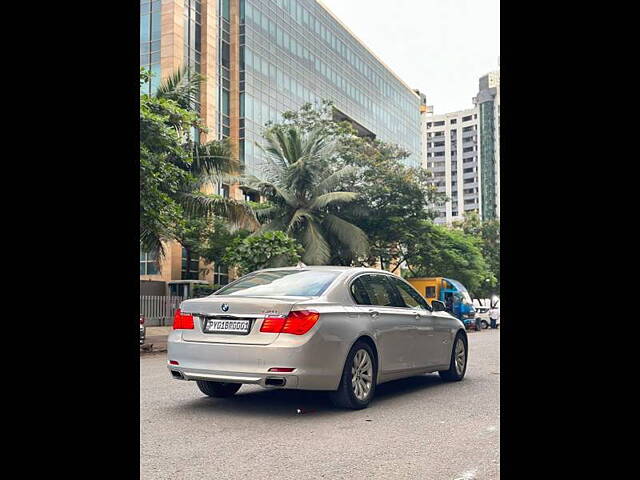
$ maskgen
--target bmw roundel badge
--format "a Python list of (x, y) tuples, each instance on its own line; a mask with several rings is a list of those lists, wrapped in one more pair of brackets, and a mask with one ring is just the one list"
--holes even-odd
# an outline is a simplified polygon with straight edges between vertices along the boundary
[(221, 306), (221, 310), (225, 312), (227, 312), (229, 309), (230, 308), (228, 304), (223, 303)]

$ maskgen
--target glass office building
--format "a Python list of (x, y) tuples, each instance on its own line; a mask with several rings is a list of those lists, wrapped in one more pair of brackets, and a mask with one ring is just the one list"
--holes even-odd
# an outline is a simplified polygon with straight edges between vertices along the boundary
[(238, 155), (249, 173), (258, 173), (261, 152), (255, 147), (266, 121), (279, 122), (283, 111), (299, 109), (305, 102), (334, 101), (337, 117), (349, 119), (362, 134), (400, 145), (412, 154), (405, 162), (413, 166), (420, 165), (420, 97), (387, 67), (365, 46), (328, 10), (315, 0), (141, 0), (140, 65), (151, 69), (154, 74), (152, 85), (144, 86), (151, 92), (162, 78), (186, 64), (207, 76), (209, 88), (204, 88), (201, 104), (207, 101), (217, 110), (204, 121), (217, 138), (232, 137)]
[(151, 82), (143, 85), (141, 89), (143, 93), (148, 93), (152, 91), (157, 87), (160, 76), (160, 45), (161, 41), (160, 37), (161, 27), (161, 0), (152, 1), (146, 0), (141, 0), (140, 11), (140, 66), (150, 70), (153, 74)]
[(402, 146), (412, 154), (407, 160), (408, 164), (418, 167), (420, 162), (420, 97), (382, 63), (361, 43), (321, 4), (313, 0), (240, 0), (240, 139), (245, 143), (241, 149), (247, 170), (252, 173), (260, 163), (260, 151), (255, 146), (255, 142), (260, 142), (262, 129), (266, 121), (279, 122), (281, 113), (287, 110), (296, 110), (305, 102), (319, 102), (324, 99), (333, 101), (340, 117), (346, 117), (356, 124), (360, 132)]
[[(246, 173), (260, 176), (263, 159), (256, 143), (261, 143), (265, 122), (282, 122), (281, 113), (290, 110), (297, 110), (306, 102), (333, 101), (336, 118), (349, 120), (361, 134), (401, 146), (412, 154), (404, 163), (420, 167), (420, 96), (388, 68), (318, 0), (140, 0), (140, 65), (149, 68), (154, 75), (150, 84), (142, 86), (144, 92), (153, 92), (160, 81), (186, 65), (203, 75), (200, 100), (195, 106), (208, 130), (200, 138), (204, 141), (229, 137), (233, 153), (245, 167)], [(145, 261), (141, 260), (141, 269), (149, 279), (175, 280), (180, 277), (180, 251), (172, 248), (159, 274), (149, 272)], [(220, 185), (217, 192), (238, 199), (255, 197), (255, 192), (243, 192), (238, 185)]]
[(479, 91), (474, 101), (479, 110), (479, 125), (481, 152), (481, 165), (482, 187), (481, 191), (482, 215), (483, 219), (494, 219), (500, 217), (500, 142), (499, 138), (500, 126), (500, 75), (498, 71), (487, 74), (479, 79)]

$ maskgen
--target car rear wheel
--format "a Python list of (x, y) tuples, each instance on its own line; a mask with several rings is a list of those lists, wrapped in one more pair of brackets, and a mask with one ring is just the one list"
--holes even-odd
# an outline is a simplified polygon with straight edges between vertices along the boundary
[(467, 341), (463, 334), (458, 333), (453, 344), (449, 369), (438, 372), (441, 378), (446, 381), (459, 381), (463, 379), (466, 372), (467, 362)]
[(331, 401), (336, 406), (341, 408), (356, 409), (367, 408), (374, 395), (376, 386), (377, 368), (375, 356), (370, 345), (362, 341), (357, 341), (348, 353), (338, 390), (330, 394)]
[(211, 397), (228, 397), (234, 395), (240, 388), (242, 384), (236, 383), (228, 383), (208, 381), (196, 381), (197, 385), (201, 392)]
[(487, 329), (489, 327), (489, 323), (485, 320), (483, 320), (481, 321), (482, 327), (483, 329)]

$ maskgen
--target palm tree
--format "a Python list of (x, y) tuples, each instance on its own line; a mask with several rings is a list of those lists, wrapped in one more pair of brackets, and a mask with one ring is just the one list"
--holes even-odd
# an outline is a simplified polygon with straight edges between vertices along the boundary
[(258, 232), (281, 230), (300, 241), (305, 250), (301, 261), (307, 264), (328, 264), (338, 248), (347, 252), (352, 260), (365, 255), (368, 249), (368, 242), (365, 232), (340, 217), (340, 207), (357, 199), (357, 193), (335, 190), (344, 178), (356, 172), (353, 167), (345, 167), (333, 172), (331, 162), (336, 156), (336, 143), (318, 130), (305, 132), (294, 126), (275, 126), (264, 135), (267, 144), (258, 146), (263, 152), (267, 161), (263, 179), (254, 178), (247, 183), (257, 189), (271, 202), (272, 207), (255, 211), (258, 217), (267, 220)]
[[(191, 152), (190, 161), (180, 158), (168, 160), (188, 174), (189, 181), (181, 181), (174, 199), (184, 210), (187, 216), (196, 217), (215, 215), (227, 220), (231, 226), (253, 230), (258, 228), (259, 224), (251, 207), (244, 202), (209, 193), (203, 191), (207, 185), (212, 186), (211, 191), (215, 191), (215, 186), (220, 183), (231, 183), (239, 181), (240, 164), (232, 158), (229, 142), (216, 140), (204, 143), (194, 141), (190, 132), (183, 132), (186, 150)], [(200, 84), (203, 77), (186, 67), (175, 71), (160, 84), (155, 93), (155, 97), (173, 100), (183, 109), (193, 111), (199, 98)], [(156, 224), (145, 225), (141, 224), (140, 233), (141, 248), (160, 257), (164, 255), (163, 241), (171, 236), (167, 227), (159, 228)], [(167, 151), (167, 158), (172, 155)]]

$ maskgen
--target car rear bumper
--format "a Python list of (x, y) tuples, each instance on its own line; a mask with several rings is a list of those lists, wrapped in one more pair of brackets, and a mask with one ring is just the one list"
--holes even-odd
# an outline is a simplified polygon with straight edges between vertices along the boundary
[[(185, 380), (201, 380), (260, 385), (266, 388), (274, 388), (317, 390), (336, 390), (341, 376), (346, 356), (344, 342), (333, 342), (321, 341), (313, 337), (304, 340), (299, 337), (279, 338), (269, 345), (230, 344), (182, 341), (180, 331), (172, 331), (169, 336), (167, 346), (168, 367), (173, 378)], [(294, 372), (268, 372), (273, 367), (295, 368)], [(284, 379), (284, 385), (272, 385), (273, 379)], [(169, 364), (169, 361), (177, 361), (178, 365)]]

